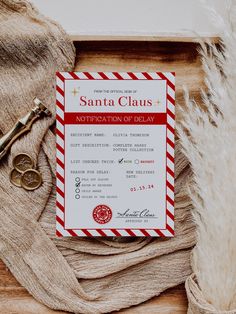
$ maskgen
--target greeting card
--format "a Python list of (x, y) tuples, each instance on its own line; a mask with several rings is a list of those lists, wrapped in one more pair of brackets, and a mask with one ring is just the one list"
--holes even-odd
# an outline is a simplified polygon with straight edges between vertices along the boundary
[(96, 73), (82, 72), (59, 72), (57, 76), (57, 236), (140, 236), (169, 237), (174, 235), (174, 136), (175, 114), (175, 73), (151, 72), (134, 73), (130, 72), (124, 73), (113, 72), (109, 73), (100, 72)]

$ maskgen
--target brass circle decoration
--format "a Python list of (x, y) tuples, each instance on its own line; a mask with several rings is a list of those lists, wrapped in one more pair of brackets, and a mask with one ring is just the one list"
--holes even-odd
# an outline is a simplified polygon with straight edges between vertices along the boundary
[(34, 162), (32, 158), (27, 154), (23, 153), (21, 153), (14, 157), (13, 162), (13, 167), (18, 171), (22, 173), (29, 169), (33, 168), (34, 166)]
[(21, 173), (15, 169), (12, 169), (10, 173), (10, 182), (14, 185), (18, 187), (21, 187), (21, 177), (22, 173)]
[(42, 178), (41, 173), (36, 170), (32, 169), (28, 169), (22, 174), (21, 179), (21, 186), (26, 190), (27, 190), (31, 191), (36, 189), (40, 187), (42, 183)]

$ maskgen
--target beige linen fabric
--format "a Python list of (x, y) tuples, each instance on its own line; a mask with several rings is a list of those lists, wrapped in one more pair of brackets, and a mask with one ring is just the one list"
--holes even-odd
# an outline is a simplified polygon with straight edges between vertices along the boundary
[[(30, 133), (23, 137), (14, 144), (8, 157), (0, 163), (0, 257), (23, 286), (38, 300), (53, 309), (69, 311), (75, 313), (105, 313), (137, 304), (159, 294), (163, 291), (181, 283), (191, 274), (190, 259), (190, 251), (195, 242), (194, 226), (190, 216), (191, 204), (187, 194), (187, 185), (191, 177), (187, 161), (181, 153), (177, 142), (176, 155), (176, 218), (175, 222), (176, 236), (170, 239), (128, 238), (113, 240), (106, 238), (56, 238), (55, 230), (55, 136), (49, 127), (55, 122), (55, 71), (73, 71), (75, 56), (75, 49), (64, 32), (57, 24), (42, 16), (26, 0), (0, 0), (0, 130), (4, 133), (8, 131), (18, 119), (27, 113), (33, 106), (32, 100), (36, 95), (53, 111), (53, 117), (41, 119), (34, 124)], [(21, 152), (31, 154), (43, 177), (43, 185), (37, 190), (30, 192), (17, 188), (10, 183), (9, 176), (14, 156)]]

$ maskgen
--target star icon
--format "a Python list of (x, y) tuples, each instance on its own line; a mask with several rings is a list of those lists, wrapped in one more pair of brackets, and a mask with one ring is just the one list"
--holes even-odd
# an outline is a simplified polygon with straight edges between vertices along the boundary
[(155, 102), (153, 103), (157, 105), (158, 105), (162, 104), (161, 103), (159, 99)]
[(74, 97), (78, 95), (79, 93), (79, 89), (81, 88), (74, 88), (71, 92)]

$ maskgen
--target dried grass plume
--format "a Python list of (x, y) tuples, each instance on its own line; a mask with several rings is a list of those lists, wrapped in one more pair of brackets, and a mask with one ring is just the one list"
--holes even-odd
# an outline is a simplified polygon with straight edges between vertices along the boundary
[(225, 0), (225, 11), (220, 13), (211, 9), (211, 15), (222, 34), (222, 42), (218, 45), (208, 43), (201, 46), (201, 53), (206, 79), (207, 93), (203, 93), (204, 108), (200, 108), (189, 96), (186, 91), (187, 111), (183, 112), (184, 119), (179, 132), (184, 152), (191, 164), (194, 175), (194, 184), (190, 192), (194, 207), (193, 215), (197, 226), (198, 242), (193, 252), (192, 264), (197, 281), (206, 301), (212, 305), (217, 311), (224, 311), (236, 309), (236, 1)]

